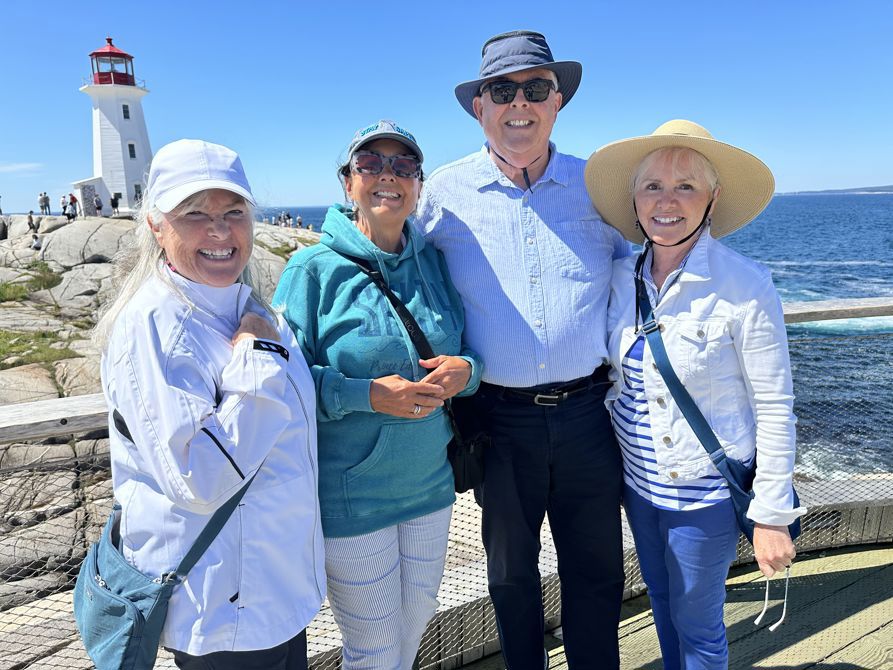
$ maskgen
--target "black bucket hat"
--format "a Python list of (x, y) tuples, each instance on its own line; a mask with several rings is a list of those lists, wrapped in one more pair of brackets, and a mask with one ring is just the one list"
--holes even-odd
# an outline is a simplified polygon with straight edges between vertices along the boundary
[(514, 31), (493, 36), (482, 47), (482, 60), (478, 79), (459, 84), (455, 89), (455, 94), (462, 107), (474, 117), (473, 101), (480, 93), (480, 88), (485, 81), (499, 76), (531, 69), (547, 69), (555, 73), (558, 79), (558, 91), (563, 95), (562, 108), (566, 105), (573, 96), (579, 85), (582, 73), (582, 64), (575, 61), (555, 61), (544, 36), (540, 33), (529, 31)]

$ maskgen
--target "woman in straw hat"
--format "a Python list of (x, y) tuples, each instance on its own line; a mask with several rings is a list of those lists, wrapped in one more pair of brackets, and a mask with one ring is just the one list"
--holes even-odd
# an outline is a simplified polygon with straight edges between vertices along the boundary
[(728, 651), (723, 622), (725, 579), (736, 549), (739, 532), (727, 482), (712, 462), (669, 391), (646, 340), (636, 296), (637, 275), (651, 305), (671, 366), (715, 433), (727, 456), (757, 467), (748, 517), (756, 522), (753, 550), (760, 568), (767, 577), (788, 566), (796, 554), (787, 526), (806, 510), (797, 507), (792, 486), (795, 446), (792, 383), (782, 308), (768, 270), (716, 241), (753, 220), (771, 200), (775, 182), (769, 169), (752, 154), (716, 140), (701, 125), (677, 119), (663, 124), (652, 135), (622, 140), (603, 147), (591, 156), (586, 166), (586, 186), (601, 216), (631, 241), (645, 245), (642, 254), (615, 261), (608, 320), (609, 351), (614, 369), (614, 386), (607, 399), (624, 462), (624, 503), (651, 600), (665, 668), (727, 668)]

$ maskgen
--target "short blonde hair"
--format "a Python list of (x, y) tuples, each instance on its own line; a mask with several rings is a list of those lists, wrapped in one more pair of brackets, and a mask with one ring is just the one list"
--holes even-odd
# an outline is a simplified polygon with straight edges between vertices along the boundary
[(686, 177), (706, 183), (712, 193), (720, 184), (718, 173), (710, 161), (700, 153), (687, 147), (672, 146), (656, 149), (644, 157), (633, 174), (630, 186), (633, 193), (635, 193), (647, 170), (659, 159), (669, 156), (674, 176), (678, 177)]

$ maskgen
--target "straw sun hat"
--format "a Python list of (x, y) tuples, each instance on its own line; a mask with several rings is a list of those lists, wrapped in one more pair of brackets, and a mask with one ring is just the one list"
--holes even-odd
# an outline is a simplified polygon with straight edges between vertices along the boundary
[(654, 150), (665, 147), (685, 147), (693, 149), (708, 159), (719, 176), (721, 192), (716, 201), (712, 216), (711, 235), (716, 238), (725, 236), (752, 221), (768, 204), (774, 192), (774, 178), (768, 167), (758, 158), (746, 151), (717, 140), (702, 126), (688, 120), (671, 120), (658, 127), (651, 135), (631, 138), (607, 144), (591, 155), (585, 168), (585, 182), (592, 201), (602, 218), (630, 241), (642, 244), (644, 236), (636, 224), (636, 215), (633, 205), (632, 178), (641, 161)]

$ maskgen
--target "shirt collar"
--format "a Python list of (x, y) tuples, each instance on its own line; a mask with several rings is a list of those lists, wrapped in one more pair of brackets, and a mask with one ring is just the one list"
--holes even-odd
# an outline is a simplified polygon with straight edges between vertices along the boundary
[(220, 288), (201, 284), (188, 279), (166, 267), (165, 271), (172, 282), (196, 308), (215, 317), (223, 318), (238, 323), (251, 294), (250, 288), (243, 283), (237, 282), (229, 286)]
[[(489, 143), (485, 142), (480, 151), (476, 160), (475, 185), (479, 191), (495, 182), (507, 187), (518, 188), (497, 166), (494, 160), (489, 153)], [(566, 163), (560, 160), (555, 144), (550, 141), (549, 146), (549, 161), (544, 173), (537, 182), (533, 184), (534, 189), (540, 182), (551, 181), (563, 186), (567, 186), (569, 179)]]

